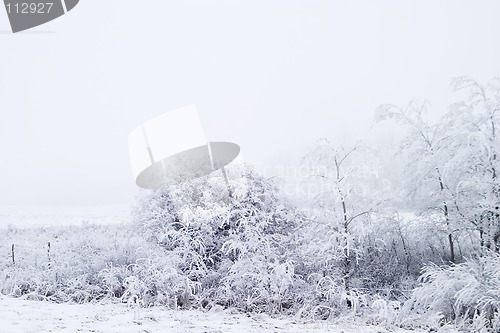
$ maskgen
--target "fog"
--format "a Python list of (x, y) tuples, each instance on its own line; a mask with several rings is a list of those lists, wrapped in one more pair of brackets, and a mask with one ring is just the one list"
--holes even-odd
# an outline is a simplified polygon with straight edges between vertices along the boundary
[(350, 144), (358, 140), (388, 148), (395, 133), (389, 125), (373, 125), (373, 114), (378, 105), (388, 103), (404, 105), (414, 98), (428, 100), (433, 114), (442, 114), (455, 97), (450, 86), (452, 77), (468, 75), (483, 83), (500, 73), (500, 47), (497, 41), (500, 21), (496, 18), (500, 5), (497, 1), (472, 2), (468, 1), (263, 1), (109, 1), (83, 0), (74, 10), (59, 19), (23, 33), (11, 34), (6, 12), (0, 10), (0, 102), (0, 205), (96, 205), (131, 202), (137, 191), (129, 161), (127, 137), (134, 128), (151, 118), (186, 105), (197, 104), (207, 140), (235, 142), (241, 146), (244, 160), (259, 167), (294, 164), (322, 136), (339, 143)]

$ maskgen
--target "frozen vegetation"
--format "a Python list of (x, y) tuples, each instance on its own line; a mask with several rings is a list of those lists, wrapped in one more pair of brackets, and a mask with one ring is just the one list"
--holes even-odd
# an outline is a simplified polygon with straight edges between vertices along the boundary
[[(69, 226), (18, 228), (14, 223), (0, 231), (0, 291), (4, 296), (0, 303), (0, 318), (10, 332), (29, 325), (19, 318), (30, 315), (33, 332), (79, 328), (92, 331), (275, 332), (402, 332), (406, 330), (452, 332), (498, 332), (500, 328), (500, 184), (498, 179), (500, 151), (500, 90), (498, 80), (483, 86), (466, 77), (454, 80), (454, 88), (468, 94), (455, 103), (443, 118), (433, 124), (425, 119), (426, 104), (412, 102), (407, 107), (383, 106), (377, 111), (377, 121), (393, 121), (406, 128), (395, 162), (376, 149), (360, 145), (346, 148), (321, 139), (303, 160), (307, 176), (303, 180), (307, 185), (307, 194), (300, 203), (288, 201), (276, 179), (266, 179), (248, 167), (230, 170), (229, 186), (217, 175), (154, 191), (141, 191), (126, 223), (100, 224), (99, 219)], [(366, 169), (380, 169), (376, 177), (364, 175)]]

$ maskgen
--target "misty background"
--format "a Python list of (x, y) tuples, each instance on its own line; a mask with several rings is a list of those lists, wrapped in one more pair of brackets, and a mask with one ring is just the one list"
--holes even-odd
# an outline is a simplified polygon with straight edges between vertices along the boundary
[(137, 192), (128, 157), (127, 137), (131, 130), (149, 118), (189, 104), (197, 104), (207, 140), (235, 142), (241, 146), (244, 160), (261, 168), (296, 163), (321, 136), (346, 145), (359, 140), (390, 149), (396, 132), (388, 124), (372, 126), (375, 108), (384, 103), (404, 105), (414, 98), (427, 99), (436, 118), (456, 99), (449, 83), (454, 76), (468, 75), (483, 83), (500, 73), (500, 47), (497, 41), (500, 24), (496, 16), (500, 9), (500, 3), (493, 1), (472, 2), (466, 1), (280, 1), (178, 1), (82, 0), (76, 8), (61, 18), (23, 33), (11, 34), (6, 12), (0, 9), (0, 154), (0, 205), (99, 205), (131, 202)]

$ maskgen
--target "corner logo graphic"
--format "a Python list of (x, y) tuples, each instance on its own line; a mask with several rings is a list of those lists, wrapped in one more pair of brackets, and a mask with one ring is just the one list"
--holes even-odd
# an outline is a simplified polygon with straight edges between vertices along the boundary
[(7, 13), (13, 33), (25, 30), (44, 24), (61, 16), (68, 12), (78, 4), (79, 0), (9, 0), (4, 0)]
[(157, 189), (167, 185), (177, 184), (209, 174), (220, 169), (227, 184), (228, 180), (224, 167), (233, 161), (240, 153), (240, 147), (236, 144), (228, 142), (211, 142), (206, 140), (197, 111), (196, 107), (192, 105), (161, 115), (146, 122), (131, 132), (129, 136), (129, 148), (132, 167), (137, 186), (148, 189)]

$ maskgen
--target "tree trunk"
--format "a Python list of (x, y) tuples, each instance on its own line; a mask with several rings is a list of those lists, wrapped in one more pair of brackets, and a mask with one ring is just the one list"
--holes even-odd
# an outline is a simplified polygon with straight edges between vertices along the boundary
[(451, 232), (449, 235), (448, 233), (448, 238), (450, 249), (450, 262), (455, 263), (455, 256), (454, 245), (453, 240)]
[[(450, 261), (451, 263), (455, 263), (455, 253), (453, 237), (451, 229), (449, 215), (448, 206), (446, 202), (446, 200), (443, 204), (445, 220), (448, 231), (448, 241), (450, 249)], [(438, 176), (441, 192), (445, 191), (444, 190), (444, 185), (440, 176)], [(439, 169), (438, 172), (439, 174)]]
[(344, 196), (340, 187), (340, 183), (341, 179), (340, 174), (340, 163), (335, 159), (336, 172), (337, 184), (341, 202), (343, 217), (344, 236), (346, 241), (346, 248), (344, 251), (343, 269), (344, 287), (347, 292), (350, 287), (350, 265), (349, 252), (347, 248), (348, 243), (347, 237), (349, 233), (348, 227), (349, 223), (346, 204)]

